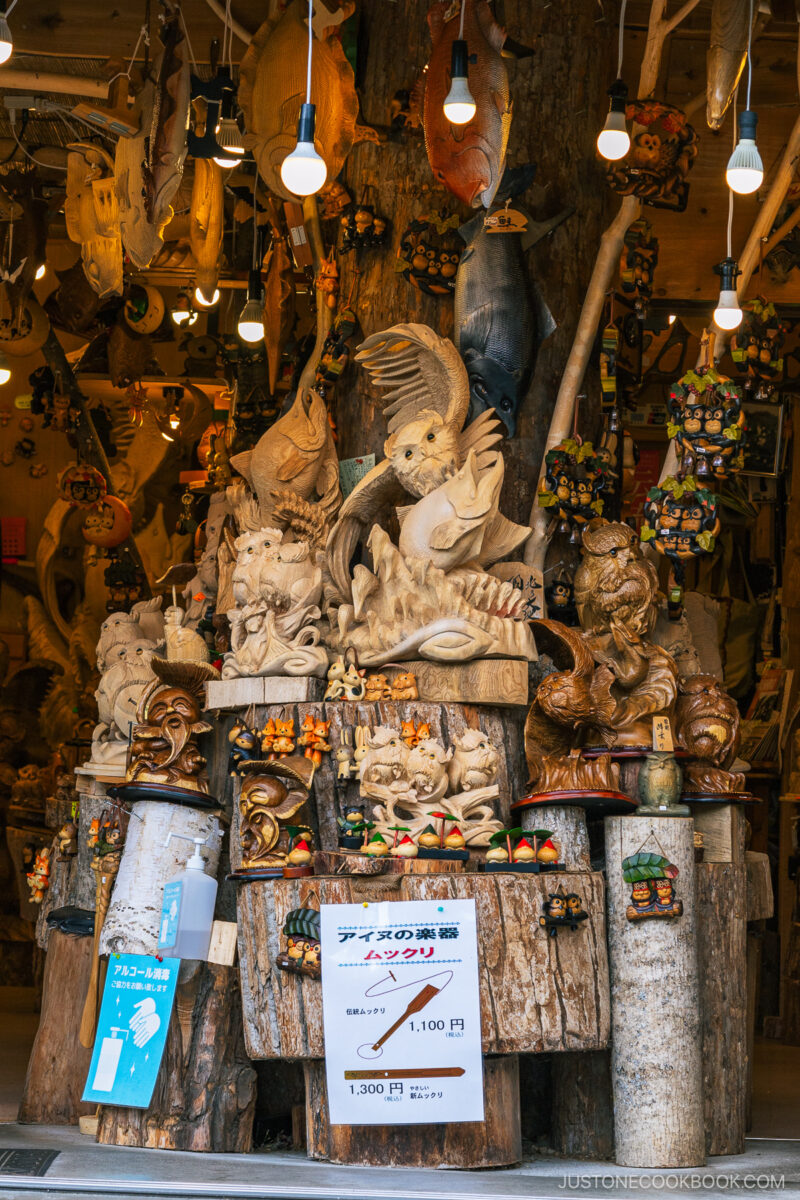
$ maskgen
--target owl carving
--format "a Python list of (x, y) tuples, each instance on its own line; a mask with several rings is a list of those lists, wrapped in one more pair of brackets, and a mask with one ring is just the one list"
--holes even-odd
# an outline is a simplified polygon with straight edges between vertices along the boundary
[(637, 640), (652, 630), (657, 616), (655, 598), (658, 586), (657, 573), (652, 564), (643, 557), (636, 533), (624, 523), (610, 523), (599, 518), (588, 525), (583, 533), (583, 559), (575, 574), (574, 585), (575, 600), (581, 627), (591, 634), (602, 635), (615, 630), (628, 640)]

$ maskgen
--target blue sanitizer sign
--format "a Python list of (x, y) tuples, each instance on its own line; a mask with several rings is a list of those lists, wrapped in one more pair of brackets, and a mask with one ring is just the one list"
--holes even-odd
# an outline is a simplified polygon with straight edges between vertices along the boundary
[(150, 1103), (164, 1050), (177, 983), (180, 960), (137, 955), (122, 955), (110, 958), (90, 1068), (82, 1100), (126, 1107), (147, 1108)]
[(183, 886), (182, 881), (176, 880), (167, 884), (164, 889), (159, 938), (159, 949), (171, 949), (176, 944), (180, 915)]

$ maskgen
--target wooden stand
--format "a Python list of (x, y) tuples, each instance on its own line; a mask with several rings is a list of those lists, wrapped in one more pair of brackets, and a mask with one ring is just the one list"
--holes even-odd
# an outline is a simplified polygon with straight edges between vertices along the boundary
[(206, 861), (208, 874), (216, 876), (221, 844), (220, 822), (209, 812), (153, 801), (142, 801), (133, 805), (124, 849), (111, 901), (100, 940), (100, 954), (127, 953), (151, 955), (157, 951), (163, 889), (166, 882), (181, 872), (192, 852), (191, 843), (176, 837), (165, 848), (166, 835), (173, 833), (190, 837), (209, 837), (208, 843), (201, 850)]
[[(698, 964), (693, 826), (690, 818), (614, 817), (606, 819), (606, 854), (613, 1041), (612, 1060), (616, 1163), (625, 1167), (695, 1167), (705, 1163), (701, 1056), (702, 1030)], [(631, 922), (626, 916), (631, 887), (623, 881), (622, 860), (644, 848), (662, 854), (679, 869), (675, 890), (683, 905), (683, 915), (675, 918), (652, 918)]]
[(78, 1124), (79, 1117), (92, 1115), (96, 1105), (80, 1103), (91, 1060), (91, 1050), (80, 1045), (78, 1029), (91, 970), (92, 954), (92, 937), (75, 937), (52, 929), (45, 964), (41, 1015), (29, 1062), (18, 1119), (22, 1123), (61, 1125)]
[(97, 1137), (98, 1143), (146, 1148), (200, 1151), (219, 1153), (246, 1153), (251, 1149), (256, 1090), (256, 1074), (247, 1057), (242, 1034), (241, 1003), (238, 974), (235, 968), (188, 961), (182, 965), (167, 1041), (150, 1109), (102, 1107)]
[(520, 825), (524, 830), (545, 829), (551, 830), (553, 838), (560, 848), (560, 861), (564, 863), (568, 871), (591, 871), (588, 836), (585, 810), (577, 807), (553, 806), (534, 807), (520, 810)]
[[(605, 936), (604, 889), (601, 874), (564, 874), (553, 875), (456, 874), (423, 876), (403, 875), (356, 879), (316, 877), (311, 879), (256, 882), (238, 887), (239, 950), (246, 1045), (250, 1058), (324, 1058), (321, 986), (318, 981), (279, 970), (274, 962), (283, 942), (281, 930), (288, 912), (307, 903), (360, 903), (371, 900), (432, 900), (474, 897), (477, 909), (483, 1052), (487, 1054), (601, 1049), (607, 1045), (609, 1029), (608, 982)], [(537, 923), (556, 877), (566, 891), (577, 891), (589, 916), (576, 931), (564, 929), (553, 939)]]
[(305, 1061), (307, 1150), (309, 1157), (353, 1165), (473, 1169), (511, 1166), (522, 1158), (519, 1091), (519, 1061), (517, 1055), (484, 1058), (484, 1122), (387, 1126), (330, 1125), (328, 1118), (327, 1092), (324, 1060), (314, 1059)]

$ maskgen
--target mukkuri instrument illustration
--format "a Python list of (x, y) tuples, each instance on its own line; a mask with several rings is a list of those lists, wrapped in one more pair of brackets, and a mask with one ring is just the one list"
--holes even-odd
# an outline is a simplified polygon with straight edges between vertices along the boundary
[(437, 995), (445, 988), (452, 978), (452, 972), (443, 972), (439, 974), (448, 976), (440, 986), (428, 982), (409, 1003), (405, 1010), (381, 1037), (374, 1044), (365, 1043), (356, 1050), (360, 1057), (367, 1058), (380, 1056), (384, 1044), (404, 1023), (407, 1019), (424, 1009), (430, 1002)]

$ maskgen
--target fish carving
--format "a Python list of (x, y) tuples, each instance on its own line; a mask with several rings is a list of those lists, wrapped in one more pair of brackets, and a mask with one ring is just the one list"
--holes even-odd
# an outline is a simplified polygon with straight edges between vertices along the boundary
[(707, 100), (706, 117), (708, 126), (713, 130), (719, 130), (732, 99), (746, 61), (750, 7), (751, 0), (712, 0), (710, 45), (707, 54)]
[(114, 164), (109, 154), (100, 146), (86, 142), (70, 143), (67, 161), (67, 179), (64, 212), (67, 233), (70, 240), (80, 245), (84, 271), (92, 289), (102, 298), (123, 293), (122, 245), (118, 205), (114, 177)]
[[(255, 34), (241, 62), (238, 100), (245, 117), (245, 147), (253, 152), (261, 176), (271, 191), (285, 200), (297, 199), (282, 183), (280, 169), (284, 159), (295, 147), (300, 106), (305, 101), (308, 42), (307, 5), (303, 0), (292, 0), (280, 17), (267, 19)], [(315, 147), (326, 163), (328, 180), (338, 176), (353, 145), (362, 140), (378, 141), (375, 131), (357, 123), (359, 105), (353, 71), (345, 55), (334, 25), (329, 22), (323, 33), (329, 35), (315, 40), (313, 48), (311, 99), (316, 106)]]
[(144, 171), (146, 216), (160, 234), (172, 215), (170, 202), (180, 186), (187, 147), (187, 134), (190, 116), (190, 73), (185, 36), (181, 27), (180, 8), (169, 0), (163, 0), (167, 14), (161, 35), (163, 50), (158, 61), (146, 165)]
[(222, 170), (213, 159), (197, 158), (194, 163), (194, 176), (190, 212), (190, 242), (196, 265), (195, 283), (209, 301), (213, 297), (218, 281), (220, 252), (222, 245), (224, 214), (224, 202)]
[(462, 201), (473, 207), (490, 207), (503, 176), (511, 119), (511, 104), (506, 66), (501, 53), (506, 40), (505, 32), (494, 19), (488, 0), (463, 0), (465, 7), (463, 35), (469, 50), (469, 87), (476, 104), (476, 115), (465, 125), (452, 125), (444, 114), (443, 105), (451, 83), (450, 73), (452, 44), (459, 37), (460, 9), (449, 0), (438, 0), (429, 11), (428, 20), (433, 44), (427, 71), (424, 101), (424, 129), (427, 154), (434, 176)]

